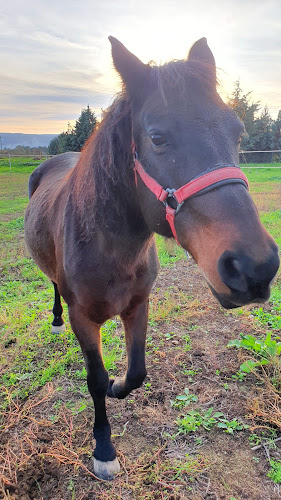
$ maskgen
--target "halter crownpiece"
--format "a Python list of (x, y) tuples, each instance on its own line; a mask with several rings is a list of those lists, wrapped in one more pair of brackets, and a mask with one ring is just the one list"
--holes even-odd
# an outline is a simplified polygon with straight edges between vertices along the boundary
[[(170, 188), (165, 189), (153, 178), (146, 172), (138, 159), (135, 143), (133, 141), (132, 146), (132, 150), (134, 161), (135, 182), (137, 186), (137, 173), (148, 188), (156, 197), (160, 201), (166, 206), (166, 218), (171, 228), (174, 237), (179, 245), (175, 227), (175, 216), (179, 211), (185, 201), (193, 196), (207, 192), (225, 184), (232, 183), (241, 183), (249, 190), (248, 180), (246, 176), (241, 170), (239, 166), (234, 164), (220, 164), (196, 177), (178, 189)], [(172, 199), (177, 206), (174, 209), (170, 204)]]

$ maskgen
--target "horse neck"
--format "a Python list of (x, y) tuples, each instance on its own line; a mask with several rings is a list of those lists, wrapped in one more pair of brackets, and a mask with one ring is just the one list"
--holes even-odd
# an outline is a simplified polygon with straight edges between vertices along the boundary
[[(132, 156), (131, 151), (120, 151), (117, 157), (108, 159), (113, 165), (106, 171), (100, 167), (99, 161), (101, 153), (94, 140), (90, 140), (83, 151), (80, 159), (73, 173), (74, 193), (74, 200), (79, 217), (83, 227), (83, 231), (87, 233), (86, 237), (90, 239), (92, 234), (100, 233), (106, 241), (123, 248), (125, 252), (134, 248), (144, 246), (152, 234), (143, 217), (138, 201), (134, 178)], [(114, 173), (112, 170), (114, 164)]]

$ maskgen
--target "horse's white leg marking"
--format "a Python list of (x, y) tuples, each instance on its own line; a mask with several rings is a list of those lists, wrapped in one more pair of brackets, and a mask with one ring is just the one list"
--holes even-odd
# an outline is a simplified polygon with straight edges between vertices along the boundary
[(120, 465), (117, 458), (111, 461), (107, 461), (105, 462), (98, 460), (94, 457), (93, 456), (94, 474), (99, 478), (105, 480), (113, 480), (118, 472), (120, 471)]
[(58, 326), (52, 325), (52, 326), (51, 330), (53, 334), (59, 334), (65, 331), (65, 324), (60, 325), (62, 326)]

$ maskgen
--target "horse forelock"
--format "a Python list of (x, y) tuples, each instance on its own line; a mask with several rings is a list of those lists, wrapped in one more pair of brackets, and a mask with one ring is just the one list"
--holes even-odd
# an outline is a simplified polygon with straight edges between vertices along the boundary
[(160, 91), (164, 100), (166, 101), (169, 94), (177, 92), (180, 98), (184, 98), (188, 93), (192, 89), (203, 92), (211, 97), (215, 96), (218, 83), (215, 74), (215, 70), (209, 63), (193, 60), (188, 61), (180, 60), (175, 60), (160, 66), (153, 66), (153, 77), (157, 87)]

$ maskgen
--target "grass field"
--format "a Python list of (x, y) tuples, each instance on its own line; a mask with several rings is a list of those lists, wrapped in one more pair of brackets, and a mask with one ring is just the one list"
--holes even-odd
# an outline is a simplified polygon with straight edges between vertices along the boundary
[[(0, 159), (0, 277), (1, 281), (0, 296), (0, 396), (2, 439), (0, 446), (0, 473), (2, 498), (13, 499), (41, 499), (140, 498), (195, 498), (222, 498), (235, 500), (247, 498), (269, 500), (276, 498), (281, 470), (279, 451), (268, 445), (266, 449), (270, 454), (270, 462), (261, 455), (251, 459), (250, 445), (262, 443), (263, 436), (275, 441), (281, 428), (281, 408), (279, 397), (281, 378), (279, 341), (281, 336), (281, 274), (274, 284), (270, 302), (262, 307), (253, 306), (230, 312), (223, 311), (211, 300), (195, 267), (187, 263), (182, 250), (159, 237), (157, 241), (162, 270), (152, 297), (147, 347), (150, 372), (154, 374), (135, 395), (123, 402), (109, 403), (109, 411), (122, 466), (122, 474), (113, 486), (93, 481), (90, 468), (92, 404), (87, 392), (85, 368), (79, 346), (68, 324), (66, 333), (52, 336), (50, 328), (53, 290), (48, 280), (28, 256), (23, 239), (24, 211), (28, 201), (27, 194), (28, 175), (41, 161), (28, 159), (13, 160), (12, 171), (7, 160)], [(281, 169), (261, 168), (253, 165), (244, 170), (249, 179), (251, 193), (260, 211), (262, 221), (281, 247)], [(112, 376), (124, 370), (125, 350), (121, 324), (117, 317), (106, 323), (103, 328), (104, 363)], [(247, 478), (248, 485), (239, 494), (239, 473), (242, 481), (245, 471), (236, 463), (228, 462), (234, 472), (222, 480), (218, 463), (219, 453), (236, 446), (244, 451), (243, 458), (237, 453), (236, 460), (251, 471), (252, 482)], [(265, 339), (269, 333), (267, 344), (257, 344), (249, 339), (239, 340), (239, 333)], [(187, 284), (181, 278), (187, 265), (191, 276)], [(258, 390), (245, 407), (246, 399), (258, 382)], [(255, 483), (265, 488), (263, 498), (255, 490)], [(136, 438), (136, 444), (130, 443), (127, 426)], [(167, 372), (167, 381), (160, 385), (163, 370)], [(236, 346), (227, 349), (227, 343), (236, 339)], [(202, 343), (210, 348), (202, 357)], [(234, 409), (231, 401), (236, 397), (240, 402)], [(215, 457), (211, 453), (215, 446), (221, 446)], [(226, 403), (219, 403), (219, 394), (223, 394)], [(251, 417), (250, 421), (244, 420), (247, 412)], [(237, 438), (238, 430), (246, 437)], [(161, 411), (165, 417), (163, 422), (160, 417)]]

